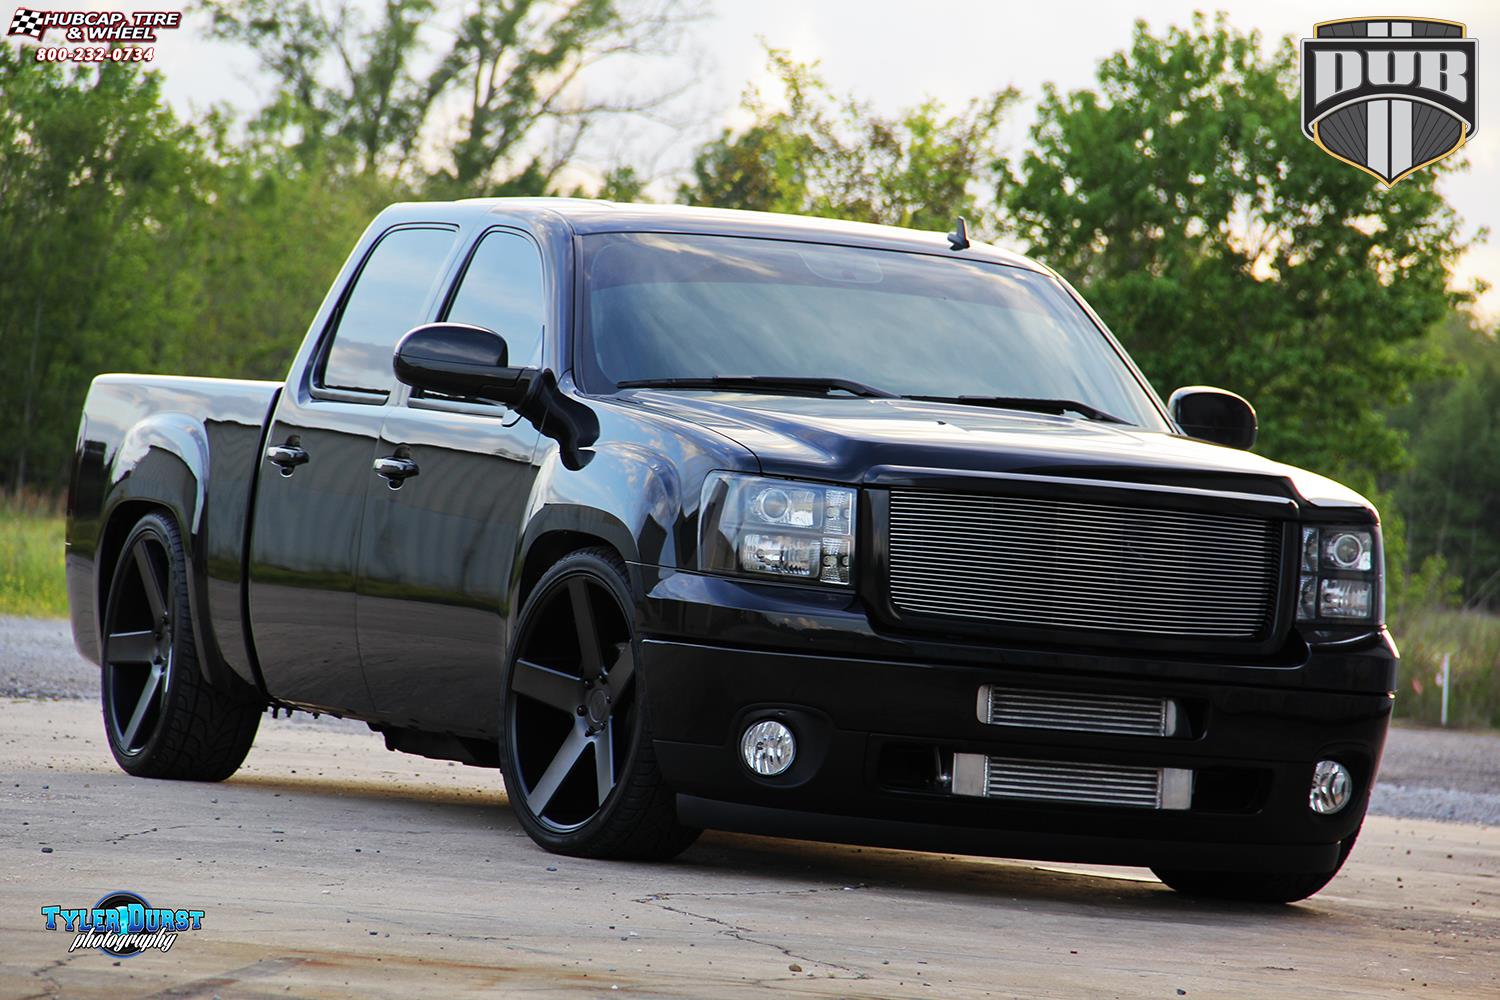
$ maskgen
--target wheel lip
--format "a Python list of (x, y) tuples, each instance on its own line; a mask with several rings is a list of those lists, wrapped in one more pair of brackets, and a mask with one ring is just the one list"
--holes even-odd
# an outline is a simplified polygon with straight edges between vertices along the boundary
[[(623, 783), (620, 776), (629, 771), (636, 754), (634, 725), (629, 731), (622, 725), (612, 739), (621, 734), (630, 742), (609, 794), (587, 818), (575, 823), (563, 824), (534, 812), (526, 801), (529, 790), (520, 771), (520, 760), (515, 713), (518, 697), (512, 684), (516, 662), (520, 659), (534, 628), (538, 616), (534, 613), (524, 617), (507, 666), (503, 708), (503, 727), (506, 753), (518, 780), (519, 787), (511, 791), (510, 800), (522, 815), (539, 826), (549, 835), (562, 836), (573, 834), (596, 822), (619, 802), (619, 790)], [(638, 643), (630, 613), (615, 591), (611, 581), (591, 566), (581, 565), (555, 577), (545, 587), (534, 592), (527, 602), (528, 610), (537, 612), (559, 597), (566, 598), (566, 589), (571, 579), (582, 577), (593, 587), (606, 593), (615, 604), (625, 625), (632, 656), (638, 656)], [(638, 683), (638, 669), (631, 682)], [(633, 720), (638, 717), (633, 710), (629, 717)], [(609, 720), (612, 724), (616, 718), (612, 712)]]
[[(147, 752), (159, 734), (175, 671), (178, 629), (180, 620), (176, 599), (175, 567), (169, 540), (152, 525), (143, 525), (136, 530), (127, 541), (116, 564), (115, 574), (107, 600), (100, 645), (101, 685), (107, 734), (113, 751), (122, 757), (132, 759), (139, 758)], [(108, 649), (110, 637), (116, 631), (114, 627), (118, 601), (117, 589), (128, 574), (136, 547), (143, 544), (154, 546), (162, 554), (167, 576), (163, 581), (163, 598), (167, 611), (165, 630), (166, 649), (157, 699), (159, 703), (156, 720), (149, 733), (132, 748), (126, 745), (116, 696), (117, 664), (110, 661)]]

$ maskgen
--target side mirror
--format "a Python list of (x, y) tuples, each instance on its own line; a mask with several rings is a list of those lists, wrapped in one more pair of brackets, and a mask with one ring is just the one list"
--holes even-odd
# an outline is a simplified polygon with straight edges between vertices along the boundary
[(1250, 448), (1255, 443), (1258, 427), (1255, 409), (1242, 397), (1226, 390), (1204, 386), (1190, 386), (1177, 389), (1170, 395), (1169, 406), (1172, 417), (1185, 435), (1209, 442), (1244, 449)]
[(454, 323), (435, 323), (417, 327), (406, 334), (394, 349), (393, 368), (397, 379), (413, 388), (454, 396), (483, 398), (516, 407), (532, 392), (538, 369), (508, 366), (508, 351), (504, 339), (497, 333), (480, 327)]

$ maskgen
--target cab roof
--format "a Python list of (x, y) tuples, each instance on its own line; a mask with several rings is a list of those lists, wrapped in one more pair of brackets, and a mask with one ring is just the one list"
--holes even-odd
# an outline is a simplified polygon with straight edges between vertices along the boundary
[(942, 254), (956, 259), (983, 260), (1045, 273), (1047, 269), (1021, 254), (976, 241), (960, 252), (951, 249), (945, 234), (882, 225), (797, 215), (663, 204), (634, 204), (589, 199), (540, 197), (536, 198), (478, 198), (447, 202), (418, 202), (393, 205), (384, 214), (403, 221), (452, 222), (473, 225), (507, 220), (532, 226), (563, 223), (577, 234), (644, 232), (716, 235), (785, 239)]

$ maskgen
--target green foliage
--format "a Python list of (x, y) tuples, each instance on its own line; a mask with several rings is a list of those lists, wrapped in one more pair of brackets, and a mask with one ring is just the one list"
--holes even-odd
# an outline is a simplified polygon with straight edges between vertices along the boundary
[(64, 520), (55, 504), (34, 496), (0, 494), (0, 614), (46, 617), (62, 616), (68, 611), (64, 570)]
[(647, 181), (633, 166), (615, 166), (606, 172), (596, 189), (591, 190), (578, 185), (569, 193), (569, 197), (580, 198), (595, 198), (623, 203), (634, 203), (650, 201), (645, 192)]
[(128, 63), (67, 70), (54, 64), (23, 61), (15, 46), (0, 48), (0, 203), (0, 346), (17, 365), (0, 384), (0, 462), (15, 489), (27, 483), (55, 490), (64, 484), (83, 397), (93, 376), (105, 370), (280, 377), (347, 251), (374, 213), (398, 196), (399, 188), (379, 178), (350, 178), (330, 184), (330, 171), (300, 168), (284, 157), (239, 150), (227, 142), (223, 123), (213, 118), (198, 126), (180, 123), (160, 99), (158, 78)]
[[(677, 0), (485, 0), (469, 8), (449, 49), (433, 51), (422, 28), (435, 6), (426, 0), (391, 0), (368, 26), (349, 5), (205, 2), (214, 32), (254, 50), (279, 86), (246, 131), (217, 111), (196, 122), (180, 121), (161, 100), (159, 77), (126, 63), (71, 69), (27, 59), (29, 48), (0, 49), (0, 350), (13, 362), (0, 387), (0, 463), (11, 486), (63, 487), (87, 384), (100, 371), (127, 371), (280, 378), (339, 266), (370, 219), (390, 202), (424, 194), (545, 194), (585, 128), (601, 115), (651, 105), (662, 95), (589, 102), (579, 96), (580, 73), (600, 60), (660, 51), (691, 12)], [(420, 135), (434, 121), (458, 121), (459, 132), (440, 157), (417, 160)], [(605, 179), (617, 197), (639, 192), (641, 181), (628, 167)]]
[(1433, 186), (1449, 162), (1418, 173), (1390, 189), (1324, 153), (1300, 134), (1296, 50), (1288, 38), (1267, 57), (1258, 38), (1199, 15), (1190, 31), (1174, 28), (1159, 37), (1138, 23), (1130, 49), (1103, 60), (1097, 90), (1046, 91), (1032, 132), (1033, 148), (1020, 159), (1003, 194), (1017, 230), (1039, 256), (1077, 284), (1159, 387), (1214, 383), (1242, 392), (1258, 406), (1264, 453), (1371, 488), (1376, 475), (1396, 471), (1403, 461), (1402, 438), (1383, 420), (1382, 408), (1403, 401), (1411, 386), (1437, 370), (1422, 337), (1470, 294), (1446, 290), (1452, 264), (1464, 247), (1456, 216)]
[(1388, 621), (1403, 620), (1423, 611), (1458, 607), (1462, 602), (1462, 581), (1452, 573), (1445, 559), (1440, 555), (1412, 552), (1408, 543), (1408, 522), (1403, 509), (1389, 492), (1377, 491), (1368, 497), (1382, 513), (1387, 617)]
[[(213, 35), (249, 47), (279, 88), (258, 118), (258, 131), (288, 146), (303, 162), (323, 164), (353, 159), (362, 174), (400, 177), (438, 197), (543, 194), (572, 155), (583, 133), (602, 116), (653, 108), (670, 96), (670, 90), (593, 99), (581, 94), (582, 74), (602, 60), (671, 51), (683, 23), (694, 15), (677, 0), (481, 0), (468, 6), (453, 33), (430, 30), (436, 6), (431, 0), (387, 0), (369, 22), (350, 4), (329, 6), (311, 0), (202, 0)], [(441, 131), (440, 154), (433, 163), (420, 159), (423, 138), (433, 138)]]
[(1471, 604), (1500, 604), (1500, 344), (1493, 334), (1480, 330), (1466, 312), (1453, 313), (1436, 338), (1450, 364), (1448, 376), (1419, 390), (1409, 405), (1397, 411), (1392, 422), (1410, 434), (1412, 461), (1393, 486), (1397, 504), (1408, 515), (1407, 542), (1414, 559), (1442, 561), (1462, 582), (1463, 594)]
[(101, 369), (178, 370), (191, 358), (192, 304), (201, 276), (190, 266), (197, 247), (182, 238), (182, 219), (203, 196), (200, 140), (161, 104), (157, 78), (125, 63), (73, 69), (26, 60), (18, 47), (6, 46), (0, 52), (0, 234), (0, 347), (12, 363), (0, 385), (0, 463), (15, 484), (61, 482), (88, 380)]
[(196, 262), (201, 274), (201, 295), (195, 304), (194, 335), (199, 350), (188, 370), (195, 374), (282, 379), (333, 278), (369, 221), (385, 206), (408, 196), (406, 189), (380, 176), (341, 175), (337, 165), (302, 169), (283, 158), (238, 153), (220, 137), (212, 170), (214, 197), (194, 214), (193, 222), (202, 251)]
[(976, 228), (993, 226), (993, 212), (983, 196), (994, 181), (994, 136), (1004, 113), (1018, 94), (1011, 89), (971, 102), (963, 111), (952, 115), (930, 99), (886, 119), (852, 98), (836, 99), (812, 66), (797, 63), (782, 51), (770, 49), (769, 66), (781, 87), (782, 108), (752, 89), (741, 104), (753, 121), (743, 129), (726, 131), (698, 151), (692, 169), (692, 179), (681, 186), (678, 200), (689, 204), (832, 217), (934, 230), (951, 228), (955, 215), (965, 215)]

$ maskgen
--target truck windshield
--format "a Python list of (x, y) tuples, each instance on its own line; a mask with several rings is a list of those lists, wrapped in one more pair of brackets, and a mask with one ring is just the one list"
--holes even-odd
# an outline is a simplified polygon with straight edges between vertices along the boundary
[[(1047, 275), (1003, 265), (913, 253), (755, 238), (625, 233), (584, 237), (584, 308), (578, 361), (585, 389), (610, 392), (624, 384), (682, 379), (685, 386), (717, 376), (844, 380), (898, 396), (996, 399), (1076, 401), (1137, 426), (1167, 429), (1142, 384), (1086, 313)], [(755, 391), (748, 385), (724, 378), (726, 391)]]

